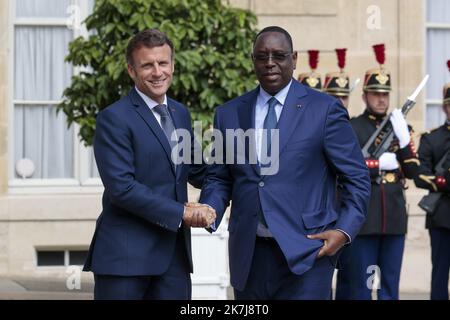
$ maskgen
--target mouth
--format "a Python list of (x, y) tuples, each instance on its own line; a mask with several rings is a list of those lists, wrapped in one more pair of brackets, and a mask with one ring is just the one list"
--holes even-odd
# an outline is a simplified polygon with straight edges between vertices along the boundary
[(277, 80), (280, 76), (280, 74), (278, 73), (264, 73), (263, 76), (265, 79), (270, 80)]
[(159, 87), (163, 85), (165, 83), (166, 79), (159, 79), (157, 80), (149, 80), (147, 81), (150, 85), (155, 87)]

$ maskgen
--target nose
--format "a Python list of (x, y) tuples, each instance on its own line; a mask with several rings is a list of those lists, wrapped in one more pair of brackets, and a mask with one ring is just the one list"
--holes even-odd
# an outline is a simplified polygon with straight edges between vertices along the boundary
[(160, 64), (155, 64), (154, 69), (153, 75), (154, 74), (156, 76), (161, 76), (162, 74), (162, 70), (160, 66), (158, 65)]
[(266, 68), (271, 68), (275, 66), (274, 60), (272, 55), (269, 55), (269, 56), (265, 63)]

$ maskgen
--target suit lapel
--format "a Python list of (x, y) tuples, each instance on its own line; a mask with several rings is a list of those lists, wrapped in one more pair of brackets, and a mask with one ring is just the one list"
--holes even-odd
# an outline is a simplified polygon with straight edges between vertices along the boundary
[(306, 99), (307, 91), (295, 80), (293, 80), (290, 88), (277, 126), (280, 131), (279, 152), (282, 152), (298, 124), (304, 112), (305, 107), (307, 102)]
[[(190, 128), (191, 126), (190, 122), (189, 124), (184, 123), (184, 120), (182, 115), (180, 111), (176, 106), (173, 100), (169, 98), (167, 99), (168, 103), (168, 109), (170, 113), (173, 120), (175, 129), (185, 129), (191, 132)], [(181, 166), (179, 165), (174, 167), (176, 168), (175, 169), (177, 177), (181, 174)]]
[[(238, 108), (239, 127), (245, 132), (249, 129), (255, 129), (255, 109), (259, 87), (242, 97), (241, 104)], [(246, 138), (245, 147), (245, 153), (246, 161), (250, 162), (250, 158), (249, 153), (251, 145)], [(259, 165), (256, 163), (252, 163), (251, 166), (255, 172), (255, 173), (259, 175)], [(250, 139), (254, 139), (253, 135)], [(256, 154), (256, 150), (252, 150)]]
[[(274, 160), (279, 162), (279, 158), (300, 121), (307, 103), (307, 93), (305, 89), (295, 80), (293, 80), (284, 104), (277, 126), (279, 130), (279, 148), (278, 159)], [(267, 175), (262, 175), (263, 180)]]
[(129, 96), (132, 102), (136, 107), (136, 110), (138, 113), (146, 123), (157, 138), (164, 150), (168, 159), (171, 164), (172, 170), (175, 176), (175, 169), (172, 161), (171, 160), (171, 149), (168, 141), (161, 127), (154, 116), (152, 112), (139, 95), (134, 88), (130, 92)]

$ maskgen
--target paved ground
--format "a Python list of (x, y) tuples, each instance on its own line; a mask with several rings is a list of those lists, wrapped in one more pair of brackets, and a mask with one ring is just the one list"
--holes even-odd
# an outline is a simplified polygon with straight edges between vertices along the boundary
[(84, 283), (81, 283), (81, 290), (68, 290), (65, 281), (61, 280), (43, 279), (18, 278), (10, 279), (0, 278), (0, 300), (89, 300), (93, 298), (93, 284), (88, 282)]
[[(400, 285), (400, 300), (428, 300), (431, 277), (430, 246), (428, 233), (424, 228), (424, 217), (420, 215), (411, 215), (409, 221), (408, 232), (403, 261)], [(93, 286), (92, 277), (85, 277), (82, 281), (80, 290), (68, 290), (64, 279), (52, 279), (43, 277), (39, 278), (2, 278), (0, 275), (0, 299), (11, 299), (18, 300), (23, 299), (52, 300), (56, 299), (61, 300), (72, 300), (76, 299), (83, 300), (93, 298)], [(230, 299), (232, 298), (232, 290), (228, 290)]]
[[(82, 283), (81, 290), (66, 290), (64, 282), (45, 279), (15, 279), (15, 280), (0, 278), (0, 300), (90, 300), (94, 298), (92, 293), (93, 287), (92, 283)], [(428, 300), (429, 294), (425, 292), (401, 292), (401, 300)]]
[[(16, 277), (10, 278), (0, 277), (0, 300), (88, 300), (93, 299), (93, 284), (92, 277), (84, 277), (79, 290), (68, 290), (65, 279), (55, 279), (43, 277), (39, 278), (26, 278)], [(428, 238), (424, 235), (412, 236), (418, 234), (413, 232), (408, 237), (406, 244), (402, 270), (400, 287), (401, 291), (400, 296), (400, 300), (429, 300), (429, 288), (431, 268)], [(228, 290), (230, 299), (232, 299), (232, 289)], [(413, 224), (419, 229), (421, 224)]]

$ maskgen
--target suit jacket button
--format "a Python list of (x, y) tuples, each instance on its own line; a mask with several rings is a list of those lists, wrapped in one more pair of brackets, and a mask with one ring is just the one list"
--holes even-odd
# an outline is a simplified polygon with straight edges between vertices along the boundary
[(259, 187), (264, 187), (264, 185), (265, 185), (263, 181), (262, 181), (260, 182), (259, 183)]

